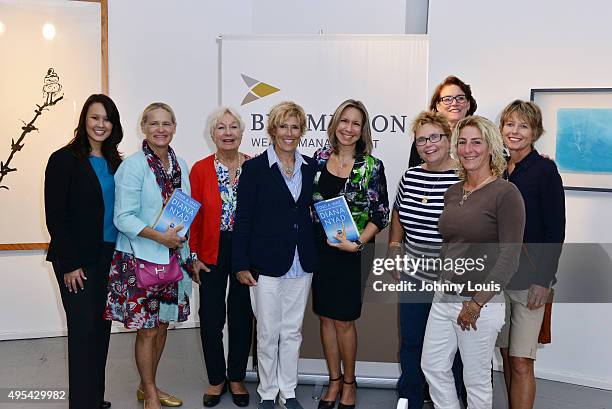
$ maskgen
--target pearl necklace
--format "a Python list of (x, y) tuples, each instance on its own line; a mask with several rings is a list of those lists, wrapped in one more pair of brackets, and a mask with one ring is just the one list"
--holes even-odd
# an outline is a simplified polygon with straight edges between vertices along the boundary
[(167, 174), (170, 175), (172, 174), (173, 168), (173, 164), (171, 158), (170, 152), (169, 149), (167, 154), (168, 164), (169, 162), (168, 168), (166, 171)]
[(486, 179), (473, 189), (471, 190), (466, 190), (465, 187), (462, 187), (462, 198), (459, 203), (460, 206), (463, 206), (464, 202), (468, 199), (471, 194), (482, 187), (494, 177), (493, 174), (486, 178)]
[[(224, 166), (230, 170), (235, 166), (230, 162), (224, 163), (224, 160), (220, 160), (222, 159), (215, 153), (215, 159)], [(238, 158), (237, 159), (235, 168), (237, 169), (241, 166), (242, 162), (242, 156), (239, 152), (238, 154)]]

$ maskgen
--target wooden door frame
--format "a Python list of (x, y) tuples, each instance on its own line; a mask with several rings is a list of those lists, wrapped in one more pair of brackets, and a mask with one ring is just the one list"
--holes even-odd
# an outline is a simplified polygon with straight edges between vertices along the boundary
[[(109, 91), (108, 64), (108, 0), (69, 0), (72, 1), (81, 1), (99, 3), (101, 8), (101, 19), (100, 23), (101, 33), (101, 40), (100, 44), (101, 52), (101, 93), (108, 95)], [(8, 243), (6, 244), (0, 244), (0, 251), (41, 250), (47, 250), (49, 243)]]

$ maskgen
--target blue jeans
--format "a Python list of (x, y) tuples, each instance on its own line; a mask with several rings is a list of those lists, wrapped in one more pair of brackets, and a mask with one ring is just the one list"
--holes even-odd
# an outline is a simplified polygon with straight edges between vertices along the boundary
[[(398, 381), (397, 388), (399, 398), (408, 398), (408, 409), (422, 409), (424, 402), (423, 392), (426, 381), (420, 364), (426, 326), (433, 296), (433, 292), (426, 292), (410, 293), (403, 293), (400, 305), (400, 335), (401, 339), (400, 352), (401, 375)], [(463, 402), (463, 365), (459, 353), (457, 352), (452, 368), (458, 395)], [(418, 289), (421, 285), (419, 280), (413, 279), (407, 279), (416, 283)]]

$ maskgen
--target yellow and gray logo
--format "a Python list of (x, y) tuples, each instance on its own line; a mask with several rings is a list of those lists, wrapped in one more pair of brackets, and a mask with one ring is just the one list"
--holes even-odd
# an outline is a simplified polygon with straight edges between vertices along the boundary
[(241, 104), (241, 106), (267, 96), (281, 90), (271, 85), (266, 83), (250, 77), (244, 74), (241, 74), (242, 78), (246, 84), (250, 89), (249, 93), (245, 96)]

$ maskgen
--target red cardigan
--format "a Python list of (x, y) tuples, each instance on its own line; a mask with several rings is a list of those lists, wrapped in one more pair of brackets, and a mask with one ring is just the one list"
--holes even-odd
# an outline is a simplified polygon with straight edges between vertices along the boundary
[(197, 253), (198, 259), (207, 264), (211, 264), (216, 265), (219, 248), (220, 229), (222, 205), (216, 171), (214, 165), (214, 154), (209, 156), (195, 163), (190, 173), (191, 195), (194, 199), (201, 203), (201, 207), (191, 226), (189, 244), (191, 251)]

